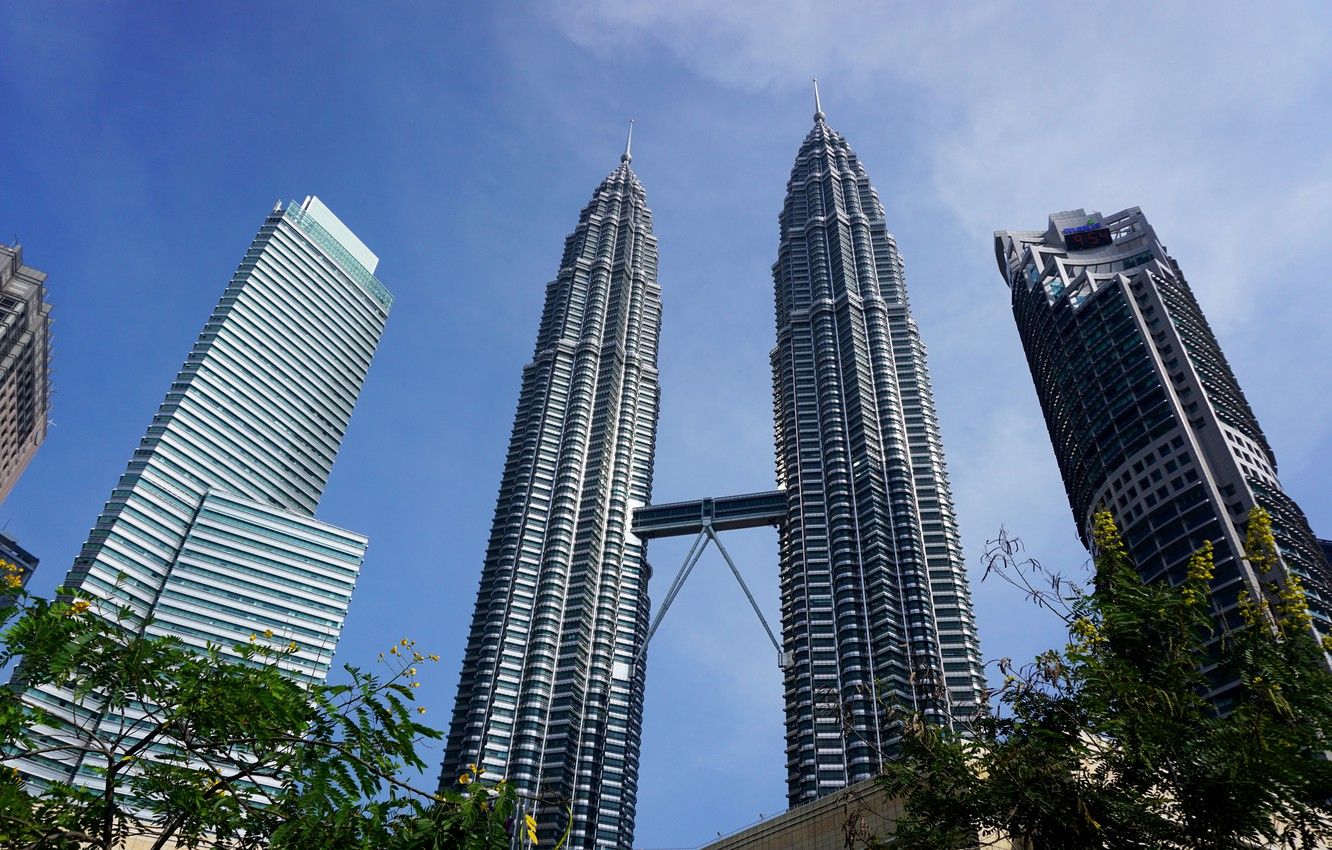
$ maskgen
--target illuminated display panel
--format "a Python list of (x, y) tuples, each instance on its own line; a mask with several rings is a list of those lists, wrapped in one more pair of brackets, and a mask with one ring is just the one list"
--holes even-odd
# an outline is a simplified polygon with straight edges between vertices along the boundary
[(1064, 236), (1068, 250), (1086, 250), (1112, 244), (1113, 240), (1111, 232), (1107, 227), (1097, 227), (1092, 229), (1079, 228), (1071, 231), (1065, 231)]

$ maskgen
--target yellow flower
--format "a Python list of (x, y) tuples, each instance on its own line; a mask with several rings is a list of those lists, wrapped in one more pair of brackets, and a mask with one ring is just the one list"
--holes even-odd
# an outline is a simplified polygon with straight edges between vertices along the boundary
[(257, 639), (255, 634), (251, 634), (248, 638), (249, 642), (253, 642)]
[(533, 816), (527, 813), (524, 817), (529, 840), (533, 846), (538, 844), (536, 832), (536, 822)]
[(1187, 577), (1189, 581), (1208, 582), (1214, 577), (1214, 547), (1211, 541), (1204, 541), (1203, 545), (1190, 557), (1187, 568)]
[(413, 660), (419, 662), (424, 660), (424, 657), (419, 653), (413, 651)]
[(293, 652), (297, 651), (299, 645), (295, 641), (291, 641), (288, 645), (288, 651)]
[(264, 634), (265, 638), (272, 638), (274, 633), (271, 628), (264, 629)]
[(459, 785), (468, 785), (472, 780), (472, 776), (468, 773), (464, 773), (459, 776), (458, 781)]
[(419, 707), (417, 708), (418, 714), (422, 714), (426, 713), (426, 708), (424, 707)]
[(18, 589), (21, 585), (21, 580), (15, 575), (10, 574), (4, 577), (4, 584), (11, 589)]
[(414, 689), (420, 686), (420, 682), (412, 682), (411, 685)]
[(406, 671), (407, 675), (412, 676), (416, 675), (416, 668), (412, 667)]
[(90, 609), (91, 603), (86, 600), (77, 600), (71, 604), (68, 610), (68, 616), (76, 616), (84, 613)]
[(390, 648), (390, 654), (395, 655), (395, 656), (398, 654), (397, 647), (395, 646)]
[(401, 645), (403, 646), (407, 646), (409, 645), (409, 641), (406, 637), (401, 640)]
[(432, 654), (428, 656), (432, 661), (438, 662), (440, 658), (440, 656), (436, 654)]

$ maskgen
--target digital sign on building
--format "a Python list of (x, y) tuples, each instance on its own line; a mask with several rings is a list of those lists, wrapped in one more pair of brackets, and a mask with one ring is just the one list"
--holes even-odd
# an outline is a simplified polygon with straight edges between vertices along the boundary
[(1063, 228), (1062, 233), (1067, 249), (1071, 251), (1086, 250), (1112, 244), (1113, 238), (1110, 230), (1099, 222), (1090, 222), (1086, 225), (1070, 228)]

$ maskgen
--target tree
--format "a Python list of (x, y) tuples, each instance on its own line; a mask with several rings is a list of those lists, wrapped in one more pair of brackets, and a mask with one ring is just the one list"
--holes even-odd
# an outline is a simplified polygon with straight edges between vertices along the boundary
[[(379, 656), (387, 675), (344, 666), (345, 680), (335, 684), (300, 684), (280, 669), (283, 657), (299, 648), (265, 632), (225, 651), (212, 645), (202, 653), (171, 637), (149, 637), (128, 610), (111, 611), (105, 602), (62, 589), (56, 602), (29, 595), (16, 586), (16, 567), (0, 565), (0, 580), (16, 593), (0, 617), (6, 626), (0, 666), (21, 658), (14, 685), (0, 692), (0, 794), (0, 846), (52, 850), (117, 847), (132, 835), (149, 836), (153, 847), (193, 847), (364, 850), (508, 850), (514, 830), (530, 839), (531, 821), (516, 823), (517, 795), (511, 785), (472, 766), (454, 788), (432, 793), (399, 776), (427, 767), (417, 748), (442, 736), (420, 720), (426, 708), (413, 705), (419, 667), (439, 657), (423, 655), (406, 637)], [(90, 763), (93, 783), (54, 782), (38, 788), (11, 766), (21, 760), (41, 757)], [(60, 689), (74, 717), (122, 717), (115, 727), (54, 717), (21, 698), (24, 689), (38, 686)]]
[[(1241, 599), (1244, 627), (1214, 639), (1211, 605), (1212, 547), (1207, 543), (1193, 555), (1183, 584), (1143, 583), (1108, 511), (1094, 516), (1095, 587), (1088, 593), (1022, 556), (1020, 543), (1003, 535), (991, 547), (990, 565), (1064, 619), (1070, 636), (1064, 649), (1048, 651), (1023, 668), (999, 661), (1004, 679), (996, 694), (997, 712), (978, 721), (970, 738), (902, 714), (902, 758), (889, 763), (880, 781), (887, 792), (904, 799), (904, 813), (893, 836), (878, 845), (895, 850), (958, 850), (977, 847), (978, 835), (1007, 836), (1033, 850), (1315, 848), (1332, 837), (1332, 764), (1326, 755), (1332, 735), (1332, 676), (1327, 672), (1297, 577), (1280, 578), (1269, 518), (1256, 507), (1249, 520), (1245, 555), (1265, 582), (1263, 599)], [(1211, 682), (1236, 682), (1228, 710), (1220, 713), (1204, 696)]]

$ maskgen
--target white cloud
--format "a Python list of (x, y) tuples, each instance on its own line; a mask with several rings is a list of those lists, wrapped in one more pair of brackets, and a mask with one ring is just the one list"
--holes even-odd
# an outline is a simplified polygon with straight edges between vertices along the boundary
[[(903, 103), (919, 126), (905, 129), (907, 151), (927, 167), (915, 185), (893, 187), (898, 202), (947, 210), (969, 242), (984, 243), (995, 228), (1040, 228), (1048, 211), (1084, 206), (1108, 212), (1129, 205), (1142, 206), (1184, 268), (1270, 434), (1287, 441), (1287, 452), (1299, 465), (1332, 437), (1331, 411), (1290, 400), (1329, 397), (1326, 370), (1310, 375), (1288, 365), (1321, 357), (1320, 341), (1332, 333), (1332, 310), (1327, 309), (1320, 250), (1332, 204), (1332, 156), (1324, 142), (1332, 128), (1332, 110), (1325, 84), (1332, 76), (1332, 15), (1319, 3), (1082, 5), (938, 4), (793, 0), (762, 2), (565, 0), (555, 7), (554, 22), (570, 39), (610, 63), (632, 51), (664, 53), (704, 80), (740, 92), (797, 91), (816, 73), (826, 78), (825, 101), (831, 116), (854, 113), (857, 124), (900, 135)], [(931, 345), (957, 331), (959, 312), (932, 328)], [(1281, 326), (1301, 330), (1283, 349), (1265, 344)], [(949, 448), (955, 467), (976, 461)]]
[(1303, 241), (1322, 231), (1319, 215), (1291, 218), (1279, 214), (1302, 199), (1322, 200), (1315, 213), (1325, 212), (1329, 195), (1309, 196), (1307, 185), (1332, 179), (1332, 162), (1316, 139), (1328, 130), (1329, 109), (1321, 91), (1332, 74), (1326, 18), (1314, 4), (1269, 4), (1259, 7), (1178, 4), (1021, 7), (987, 2), (943, 9), (933, 4), (799, 0), (752, 2), (566, 0), (558, 6), (557, 24), (570, 39), (610, 61), (628, 48), (660, 49), (703, 78), (746, 91), (805, 86), (811, 74), (823, 74), (834, 88), (832, 98), (878, 114), (886, 126), (898, 119), (891, 105), (905, 93), (924, 98), (933, 139), (930, 181), (936, 197), (979, 239), (998, 227), (1039, 228), (1046, 212), (1073, 206), (1141, 205), (1183, 252), (1198, 255), (1186, 269), (1208, 282), (1210, 312), (1223, 326), (1240, 320), (1247, 296), (1233, 256), (1216, 250), (1219, 235), (1234, 240)]

